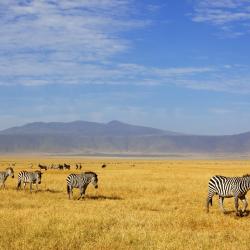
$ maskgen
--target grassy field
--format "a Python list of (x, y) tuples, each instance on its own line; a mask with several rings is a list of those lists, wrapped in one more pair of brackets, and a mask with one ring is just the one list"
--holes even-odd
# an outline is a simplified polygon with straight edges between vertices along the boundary
[[(234, 213), (233, 199), (225, 199), (225, 207), (229, 212), (226, 216), (220, 212), (217, 197), (214, 198), (212, 207), (208, 215), (205, 211), (205, 201), (207, 193), (207, 184), (210, 177), (215, 174), (221, 174), (229, 176), (242, 175), (250, 172), (250, 161), (202, 160), (157, 160), (107, 159), (35, 157), (2, 157), (0, 159), (0, 170), (5, 169), (10, 162), (16, 162), (14, 179), (8, 179), (6, 183), (6, 190), (0, 190), (0, 249), (126, 249), (250, 249), (250, 234), (249, 230), (250, 216), (242, 217), (236, 217)], [(77, 162), (83, 163), (83, 171), (91, 170), (96, 172), (99, 177), (99, 190), (90, 185), (87, 190), (85, 200), (76, 200), (79, 194), (78, 190), (74, 189), (74, 200), (68, 200), (65, 180), (68, 174), (80, 172), (76, 170), (49, 170), (45, 172), (38, 192), (31, 193), (27, 190), (16, 191), (17, 175), (20, 170), (31, 170), (28, 164), (32, 162), (36, 166), (39, 162), (43, 164), (64, 163), (73, 164)], [(107, 168), (101, 168), (102, 163), (106, 163)]]

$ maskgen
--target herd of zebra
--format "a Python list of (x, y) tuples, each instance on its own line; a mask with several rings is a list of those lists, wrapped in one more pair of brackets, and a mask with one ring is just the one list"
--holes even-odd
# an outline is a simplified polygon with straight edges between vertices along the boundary
[[(98, 188), (98, 175), (94, 172), (89, 172), (91, 171), (87, 172), (83, 172), (79, 174), (70, 174), (66, 179), (67, 193), (70, 200), (72, 195), (73, 197), (73, 188), (79, 188), (80, 192), (80, 196), (79, 196), (78, 200), (82, 198), (85, 193), (87, 187), (91, 182), (95, 188)], [(42, 174), (43, 174), (40, 170), (36, 170), (32, 172), (25, 171), (21, 171), (18, 173), (18, 177), (17, 190), (21, 189), (22, 182), (24, 190), (28, 182), (30, 185), (30, 192), (32, 192), (32, 185), (35, 184), (36, 186), (36, 190), (38, 190), (38, 184), (41, 184)], [(0, 174), (0, 178), (1, 188), (5, 189), (5, 183), (8, 177), (14, 178), (14, 172), (13, 167), (8, 167), (5, 171), (1, 171)], [(41, 169), (45, 169), (44, 166), (40, 165), (37, 166)], [(71, 167), (67, 168), (65, 169), (71, 169), (69, 168)]]
[[(224, 198), (229, 198), (234, 197), (234, 202), (237, 216), (242, 216), (246, 211), (248, 204), (246, 197), (247, 192), (250, 190), (250, 175), (244, 175), (241, 177), (229, 177), (215, 175), (209, 180), (208, 187), (208, 194), (206, 204), (207, 212), (209, 212), (209, 205), (212, 205), (212, 199), (214, 195), (218, 195), (220, 207), (223, 213), (227, 213), (226, 212), (223, 205)], [(95, 188), (98, 188), (98, 177), (96, 173), (92, 172), (83, 172), (79, 174), (71, 174), (67, 177), (66, 182), (67, 188), (67, 192), (69, 200), (73, 194), (73, 188), (80, 188), (80, 195), (78, 199), (82, 198), (85, 193), (88, 184), (92, 183)], [(40, 169), (33, 172), (23, 171), (19, 172), (18, 179), (17, 190), (21, 188), (21, 184), (23, 183), (24, 190), (27, 183), (31, 184), (30, 185), (30, 193), (32, 190), (32, 184), (36, 184), (36, 188), (38, 191), (38, 186), (41, 182), (42, 174), (43, 174), (40, 170), (44, 169), (47, 170), (47, 166), (39, 164), (38, 166)], [(5, 171), (0, 172), (0, 178), (1, 188), (5, 188), (5, 183), (8, 177), (14, 178), (14, 171), (12, 167), (8, 167)], [(70, 169), (70, 165), (65, 164), (61, 165), (59, 163), (59, 167), (53, 169)], [(239, 206), (238, 202), (239, 198), (243, 203), (243, 211), (239, 210)], [(81, 169), (81, 165), (76, 163), (76, 169)], [(101, 168), (106, 167), (104, 163)]]

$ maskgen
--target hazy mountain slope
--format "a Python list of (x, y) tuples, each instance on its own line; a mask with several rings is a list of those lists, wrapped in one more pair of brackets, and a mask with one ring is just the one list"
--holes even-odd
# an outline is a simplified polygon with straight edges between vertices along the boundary
[(145, 135), (157, 135), (161, 134), (176, 135), (177, 133), (169, 131), (165, 131), (158, 129), (148, 127), (138, 126), (128, 124), (117, 121), (112, 121), (106, 124), (100, 123), (91, 122), (83, 121), (75, 121), (73, 122), (64, 123), (62, 122), (51, 122), (49, 123), (39, 122), (27, 124), (23, 126), (10, 128), (2, 131), (1, 130), (0, 134), (8, 134), (13, 135), (20, 134), (18, 135), (25, 134), (77, 134), (87, 136), (105, 136), (109, 135), (116, 136)]
[(130, 125), (114, 121), (107, 124), (94, 123), (77, 121), (70, 123), (34, 123), (19, 127), (8, 129), (0, 133), (0, 152), (10, 153), (21, 152), (71, 153), (105, 153), (136, 154), (159, 154), (182, 153), (250, 153), (250, 133), (246, 133), (237, 135), (221, 136), (207, 136), (183, 135), (150, 128)]

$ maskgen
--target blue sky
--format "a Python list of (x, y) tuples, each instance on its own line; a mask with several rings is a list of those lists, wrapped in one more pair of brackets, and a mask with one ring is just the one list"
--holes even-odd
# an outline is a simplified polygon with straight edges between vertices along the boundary
[(0, 106), (0, 129), (36, 121), (61, 121), (84, 120), (100, 122), (115, 120), (193, 134), (231, 134), (250, 131), (250, 57), (249, 53), (250, 33), (250, 0), (187, 0), (177, 1), (157, 0), (153, 1), (117, 0), (34, 0), (1, 0), (0, 5)]

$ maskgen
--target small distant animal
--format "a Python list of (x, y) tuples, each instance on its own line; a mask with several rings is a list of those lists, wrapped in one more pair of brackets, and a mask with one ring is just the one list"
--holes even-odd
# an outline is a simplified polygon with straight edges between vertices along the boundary
[(66, 180), (67, 184), (67, 191), (69, 199), (71, 199), (71, 196), (73, 196), (73, 188), (79, 188), (80, 190), (80, 195), (78, 199), (78, 200), (82, 198), (83, 194), (84, 196), (85, 194), (86, 189), (90, 182), (91, 183), (92, 183), (95, 188), (98, 188), (98, 177), (96, 173), (92, 172), (83, 172), (85, 173), (77, 174), (70, 174), (67, 178)]
[(36, 190), (38, 190), (38, 184), (41, 184), (42, 172), (38, 170), (37, 170), (33, 172), (31, 172), (23, 171), (19, 172), (18, 177), (18, 181), (17, 190), (21, 188), (21, 185), (23, 182), (24, 190), (27, 183), (30, 183), (30, 193), (32, 190), (32, 184), (36, 184)]
[(106, 164), (104, 164), (100, 167), (105, 168), (106, 166)]
[(45, 165), (38, 164), (38, 167), (41, 169), (39, 170), (45, 169), (43, 170), (47, 170), (47, 166)]
[(59, 164), (58, 167), (61, 171), (62, 169), (63, 171), (64, 165)]
[(245, 212), (248, 205), (247, 201), (245, 196), (250, 189), (250, 175), (244, 175), (241, 177), (231, 177), (219, 176), (217, 175), (212, 177), (209, 181), (208, 186), (208, 193), (206, 207), (207, 205), (207, 212), (209, 212), (209, 204), (213, 205), (212, 204), (212, 199), (214, 195), (218, 195), (219, 199), (220, 207), (223, 213), (225, 213), (226, 212), (223, 206), (224, 197), (225, 198), (235, 197), (234, 198), (235, 207), (236, 211), (236, 215), (241, 215), (241, 213), (238, 208), (238, 199), (240, 199), (243, 203), (243, 213)]
[(1, 188), (4, 188), (5, 190), (5, 182), (9, 176), (13, 178), (14, 178), (14, 171), (12, 167), (7, 167), (5, 171), (1, 171), (0, 174), (0, 178)]
[(71, 166), (67, 164), (64, 163), (64, 169), (66, 169), (70, 170)]
[(82, 165), (80, 164), (76, 164), (76, 170), (81, 169), (82, 169)]

